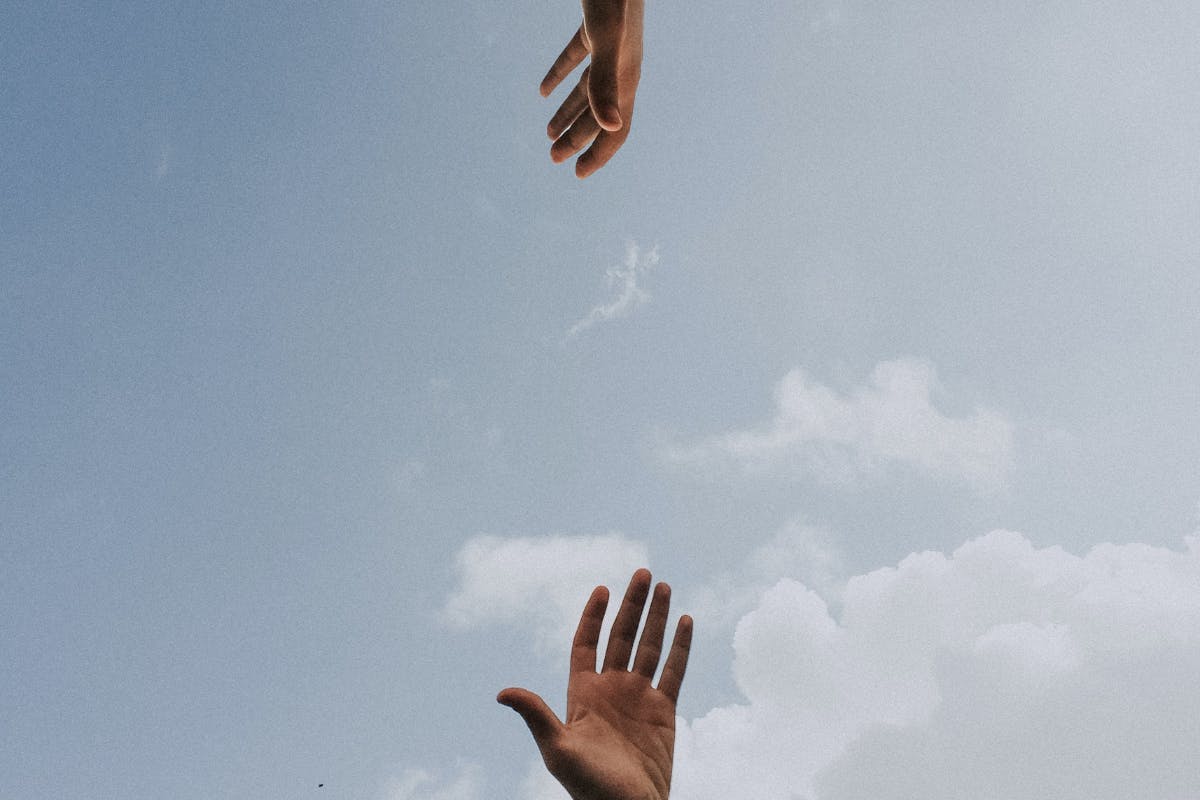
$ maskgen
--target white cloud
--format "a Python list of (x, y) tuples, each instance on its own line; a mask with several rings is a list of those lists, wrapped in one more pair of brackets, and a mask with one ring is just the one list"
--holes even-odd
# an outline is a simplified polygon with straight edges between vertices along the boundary
[[(743, 700), (678, 723), (673, 799), (698, 800), (756, 797), (765, 800), (901, 800), (1042, 800), (1190, 800), (1200, 796), (1200, 759), (1196, 759), (1200, 703), (1193, 681), (1200, 672), (1200, 536), (1189, 537), (1182, 551), (1141, 544), (1100, 544), (1081, 557), (1054, 547), (1038, 548), (1018, 532), (996, 531), (967, 542), (950, 554), (915, 552), (896, 565), (840, 581), (837, 557), (821, 534), (794, 522), (756, 550), (725, 584), (743, 611), (733, 636), (733, 675)], [(596, 581), (618, 586), (646, 558), (643, 545), (616, 535), (503, 540), (485, 536), (470, 541), (459, 554), (460, 583), (445, 610), (459, 625), (518, 622), (540, 631), (543, 643), (564, 651), (584, 596)], [(389, 800), (474, 800), (480, 789), (474, 772), (439, 782), (421, 771), (409, 771)], [(521, 800), (562, 800), (565, 795), (534, 756), (517, 793)], [(694, 609), (702, 631), (708, 610)], [(767, 575), (789, 572), (763, 588)]]
[(617, 297), (610, 302), (594, 306), (588, 314), (571, 326), (567, 333), (567, 338), (572, 338), (596, 324), (628, 315), (634, 308), (649, 301), (650, 295), (637, 284), (640, 276), (658, 264), (659, 258), (657, 246), (643, 255), (636, 243), (630, 242), (627, 246), (626, 258), (623, 265), (609, 268), (606, 273), (608, 285), (618, 289)]
[(383, 796), (387, 800), (479, 800), (482, 796), (482, 771), (478, 765), (464, 762), (459, 764), (454, 774), (448, 777), (438, 777), (423, 769), (417, 768), (406, 768), (400, 776), (389, 781)]
[(1099, 545), (1081, 558), (1054, 547), (1038, 549), (1020, 534), (997, 531), (964, 544), (952, 554), (922, 553), (907, 557), (897, 566), (854, 577), (845, 583), (840, 614), (831, 614), (823, 598), (796, 580), (780, 579), (736, 625), (734, 675), (746, 702), (713, 709), (701, 718), (679, 726), (674, 797), (680, 800), (715, 800), (745, 795), (771, 800), (863, 798), (962, 798), (1090, 800), (1178, 800), (1200, 796), (1200, 759), (1196, 759), (1200, 697), (1193, 685), (1200, 663), (1200, 537), (1191, 537), (1184, 552), (1142, 545)]
[(792, 520), (779, 529), (768, 541), (754, 548), (738, 568), (718, 575), (706, 583), (688, 592), (683, 606), (693, 617), (705, 621), (698, 629), (700, 636), (711, 637), (728, 635), (739, 619), (757, 605), (763, 593), (784, 577), (799, 579), (812, 588), (828, 603), (839, 603), (843, 577), (840, 556), (830, 536), (823, 530)]
[(984, 491), (1003, 485), (1011, 460), (1013, 425), (997, 412), (976, 408), (968, 417), (949, 417), (937, 409), (930, 399), (939, 386), (933, 366), (918, 359), (901, 359), (877, 364), (867, 385), (844, 395), (813, 381), (802, 369), (791, 370), (775, 388), (776, 412), (772, 422), (757, 429), (726, 433), (690, 446), (664, 448), (663, 455), (669, 461), (711, 470), (732, 465), (749, 472), (798, 471), (831, 479), (845, 479), (892, 464), (903, 464), (939, 477), (962, 481)]
[[(541, 654), (557, 657), (566, 653), (585, 602), (594, 586), (604, 583), (618, 600), (635, 569), (649, 564), (645, 545), (615, 533), (601, 535), (500, 538), (493, 536), (478, 536), (467, 541), (455, 557), (458, 584), (442, 609), (442, 619), (452, 626), (465, 629), (488, 624), (520, 624), (532, 628), (536, 647)], [(609, 626), (615, 603), (610, 603)]]

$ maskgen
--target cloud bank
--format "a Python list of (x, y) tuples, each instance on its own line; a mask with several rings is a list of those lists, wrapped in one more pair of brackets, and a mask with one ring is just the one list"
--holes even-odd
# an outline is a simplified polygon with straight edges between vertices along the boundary
[[(692, 721), (678, 720), (674, 800), (723, 800), (736, 796), (778, 800), (912, 799), (1071, 800), (1180, 800), (1196, 798), (1200, 784), (1200, 695), (1193, 686), (1200, 671), (1200, 536), (1190, 536), (1183, 551), (1144, 545), (1099, 545), (1083, 556), (1054, 547), (1037, 548), (1021, 534), (997, 529), (949, 553), (913, 553), (898, 565), (849, 578), (839, 586), (840, 612), (833, 614), (820, 594), (790, 576), (774, 581), (739, 620), (733, 638), (733, 676), (745, 701), (717, 707)], [(620, 536), (538, 540), (472, 540), (463, 551), (462, 583), (448, 607), (470, 622), (526, 620), (560, 648), (587, 588), (601, 580), (620, 586), (630, 566), (644, 562), (642, 547)], [(778, 558), (821, 571), (823, 552), (806, 529), (789, 527), (757, 551), (746, 576), (760, 575), (758, 560)], [(518, 794), (524, 800), (555, 800), (565, 796), (533, 756)], [(460, 776), (436, 790), (449, 798), (482, 796), (475, 784)], [(604, 568), (589, 561), (613, 553)], [(560, 567), (574, 577), (557, 582)]]
[[(713, 708), (695, 720), (678, 719), (673, 800), (727, 800), (732, 796), (776, 800), (1045, 800), (1192, 800), (1200, 795), (1200, 696), (1194, 685), (1200, 670), (1200, 536), (1188, 537), (1182, 551), (1141, 544), (1101, 544), (1079, 557), (1056, 547), (1037, 548), (1022, 534), (999, 530), (969, 541), (951, 553), (917, 552), (893, 566), (848, 578), (819, 593), (794, 577), (782, 577), (762, 589), (761, 578), (780, 565), (828, 583), (836, 565), (819, 534), (791, 524), (747, 559), (746, 569), (729, 579), (734, 597), (746, 598), (737, 581), (748, 580), (756, 596), (735, 626), (732, 671), (743, 701)], [(597, 581), (620, 587), (632, 566), (644, 562), (643, 546), (620, 536), (504, 540), (480, 537), (462, 549), (460, 584), (447, 608), (470, 624), (523, 620), (564, 651), (582, 598)], [(469, 773), (431, 785), (425, 773), (412, 774), (413, 789), (399, 798), (472, 799), (487, 794)], [(516, 795), (524, 800), (560, 800), (566, 796), (533, 755)], [(836, 595), (840, 611), (831, 612), (826, 595)]]
[(1018, 533), (997, 531), (966, 543), (952, 554), (914, 553), (897, 566), (850, 578), (844, 586), (842, 611), (835, 619), (820, 596), (798, 581), (781, 579), (738, 624), (734, 640), (734, 677), (747, 702), (715, 708), (698, 720), (680, 723), (674, 796), (680, 800), (715, 800), (738, 796), (769, 800), (942, 799), (1179, 800), (1196, 797), (1200, 788), (1200, 694), (1193, 689), (1200, 665), (1200, 539), (1192, 536), (1182, 552), (1136, 544), (1099, 546), (1080, 558), (1055, 547), (1039, 549)]
[(618, 289), (617, 297), (610, 302), (596, 305), (581, 319), (571, 326), (566, 335), (568, 339), (573, 338), (585, 330), (599, 323), (628, 315), (635, 308), (649, 301), (650, 295), (638, 285), (639, 277), (658, 264), (659, 258), (657, 246), (643, 255), (636, 243), (630, 242), (627, 246), (626, 257), (623, 265), (609, 268), (606, 273), (608, 285)]
[(812, 380), (802, 369), (794, 369), (784, 376), (775, 389), (776, 413), (772, 421), (756, 429), (728, 432), (691, 445), (666, 447), (662, 453), (668, 461), (707, 470), (735, 467), (748, 472), (797, 472), (841, 480), (897, 463), (939, 477), (964, 482), (982, 490), (993, 490), (1004, 484), (1011, 458), (1013, 427), (1000, 413), (976, 408), (971, 415), (958, 418), (945, 415), (934, 406), (930, 397), (939, 387), (934, 367), (923, 360), (907, 358), (879, 363), (874, 369), (867, 385), (843, 395)]
[(489, 624), (519, 624), (532, 630), (538, 653), (557, 658), (563, 656), (570, 644), (583, 607), (594, 586), (601, 583), (608, 585), (618, 600), (634, 570), (649, 563), (645, 545), (615, 533), (601, 535), (502, 538), (491, 536), (474, 537), (465, 543), (454, 559), (459, 582), (442, 609), (443, 620), (454, 628), (467, 629)]

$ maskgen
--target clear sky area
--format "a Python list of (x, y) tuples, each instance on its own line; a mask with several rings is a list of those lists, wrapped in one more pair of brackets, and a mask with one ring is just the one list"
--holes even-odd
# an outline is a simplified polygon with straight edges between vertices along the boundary
[(539, 691), (562, 713), (570, 632), (594, 584), (620, 591), (639, 565), (674, 587), (672, 614), (695, 617), (695, 642), (677, 713), (676, 800), (1195, 800), (1200, 794), (1200, 203), (1200, 5), (1192, 2), (648, 2), (643, 73), (629, 140), (608, 165), (584, 181), (549, 159), (545, 125), (570, 84), (544, 100), (537, 84), (580, 21), (576, 1), (348, 3), (6, 2), (0, 21), (0, 799), (556, 800), (565, 796), (544, 770), (524, 724), (494, 696), (513, 684)]

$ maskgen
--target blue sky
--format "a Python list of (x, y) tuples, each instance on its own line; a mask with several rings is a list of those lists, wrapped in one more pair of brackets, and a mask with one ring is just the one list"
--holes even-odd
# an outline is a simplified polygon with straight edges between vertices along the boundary
[[(643, 562), (675, 587), (676, 609), (696, 616), (698, 646), (682, 696), (676, 797), (703, 800), (733, 775), (762, 775), (761, 797), (1022, 796), (1180, 798), (1198, 787), (1185, 687), (1200, 662), (1196, 532), (1200, 483), (1200, 187), (1199, 12), (1189, 3), (874, 4), (820, 0), (743, 9), (715, 2), (647, 8), (646, 57), (631, 138), (611, 163), (585, 182), (550, 161), (543, 127), (556, 106), (536, 85), (579, 21), (573, 3), (521, 3), (163, 4), (15, 4), (0, 31), (0, 695), (2, 794), (12, 797), (550, 799), (523, 726), (493, 695), (513, 683), (542, 691), (562, 709), (566, 631), (594, 583), (620, 584)], [(1006, 765), (1031, 761), (1052, 740), (1075, 748), (1042, 759), (1027, 786), (1005, 781)], [(1100, 730), (1143, 730), (1116, 753)], [(836, 713), (793, 687), (823, 684)], [(887, 789), (870, 783), (880, 764), (899, 779)], [(1007, 744), (974, 753), (951, 744), (974, 740)], [(1086, 765), (1138, 762), (1115, 777)], [(893, 687), (875, 667), (905, 661)], [(1003, 714), (1028, 707), (1023, 726)]]

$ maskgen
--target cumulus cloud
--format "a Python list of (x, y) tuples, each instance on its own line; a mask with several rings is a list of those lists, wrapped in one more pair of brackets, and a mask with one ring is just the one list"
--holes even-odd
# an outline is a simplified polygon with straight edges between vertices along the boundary
[[(458, 582), (442, 610), (442, 619), (454, 628), (467, 629), (489, 624), (519, 624), (532, 628), (536, 649), (543, 655), (560, 657), (570, 643), (584, 604), (595, 585), (606, 584), (618, 600), (635, 568), (649, 565), (646, 546), (616, 533), (599, 535), (500, 538), (493, 536), (478, 536), (467, 541), (454, 558)], [(613, 602), (606, 626), (611, 625)]]
[(606, 273), (608, 285), (617, 289), (617, 296), (609, 302), (596, 305), (581, 319), (571, 326), (567, 333), (567, 338), (572, 338), (596, 324), (627, 315), (638, 306), (648, 302), (650, 296), (638, 283), (640, 276), (658, 264), (659, 258), (657, 246), (644, 255), (636, 243), (630, 242), (627, 246), (626, 257), (623, 265), (609, 268)]
[(843, 576), (840, 555), (830, 535), (822, 529), (808, 525), (797, 519), (787, 522), (765, 542), (753, 549), (743, 562), (734, 569), (719, 574), (695, 589), (688, 591), (683, 605), (694, 618), (705, 620), (698, 630), (703, 637), (728, 635), (739, 619), (757, 605), (763, 593), (784, 577), (801, 580), (832, 605), (839, 603)]
[(841, 592), (841, 612), (833, 614), (823, 598), (802, 582), (786, 578), (777, 582), (739, 622), (734, 637), (734, 677), (746, 701), (716, 708), (692, 722), (679, 721), (674, 797), (684, 800), (716, 800), (736, 796), (768, 800), (888, 798), (1029, 800), (1050, 797), (1062, 800), (1179, 800), (1198, 796), (1200, 771), (1195, 742), (1200, 740), (1200, 695), (1193, 686), (1200, 664), (1200, 537), (1190, 537), (1183, 552), (1139, 544), (1098, 546), (1078, 557), (1056, 547), (1036, 548), (1021, 534), (997, 531), (964, 544), (949, 556), (932, 552), (911, 555), (895, 567), (849, 578)]
[[(1200, 695), (1193, 688), (1200, 671), (1200, 536), (1188, 537), (1182, 550), (1139, 544), (1102, 544), (1079, 556), (1055, 547), (1036, 547), (1020, 533), (998, 530), (969, 541), (951, 553), (915, 552), (897, 565), (842, 579), (836, 555), (820, 532), (793, 522), (756, 550), (726, 582), (743, 610), (733, 633), (733, 678), (743, 699), (678, 723), (673, 799), (700, 800), (754, 797), (766, 800), (963, 800), (1130, 800), (1192, 800), (1200, 786)], [(645, 562), (643, 546), (618, 535), (504, 540), (485, 536), (470, 541), (459, 554), (460, 583), (444, 612), (464, 626), (500, 621), (526, 624), (563, 652), (583, 598), (596, 581), (621, 585), (632, 568)], [(477, 773), (464, 769), (443, 781), (414, 770), (395, 783), (390, 800), (474, 800), (481, 794)], [(562, 800), (565, 795), (533, 755), (516, 795), (523, 800)]]
[(386, 800), (479, 800), (482, 796), (482, 770), (477, 764), (463, 762), (459, 764), (454, 773), (448, 776), (437, 776), (423, 769), (417, 768), (406, 768), (400, 776), (389, 781), (383, 796)]
[(867, 385), (845, 395), (814, 381), (800, 368), (787, 373), (775, 389), (776, 414), (769, 423), (758, 428), (725, 433), (689, 446), (669, 446), (662, 451), (666, 460), (707, 470), (732, 466), (751, 472), (794, 471), (842, 480), (892, 464), (902, 464), (938, 477), (962, 481), (986, 491), (1002, 486), (1011, 460), (1013, 426), (1002, 414), (977, 407), (968, 417), (949, 417), (934, 406), (931, 397), (940, 387), (933, 366), (922, 360), (907, 358), (882, 362), (874, 368)]

